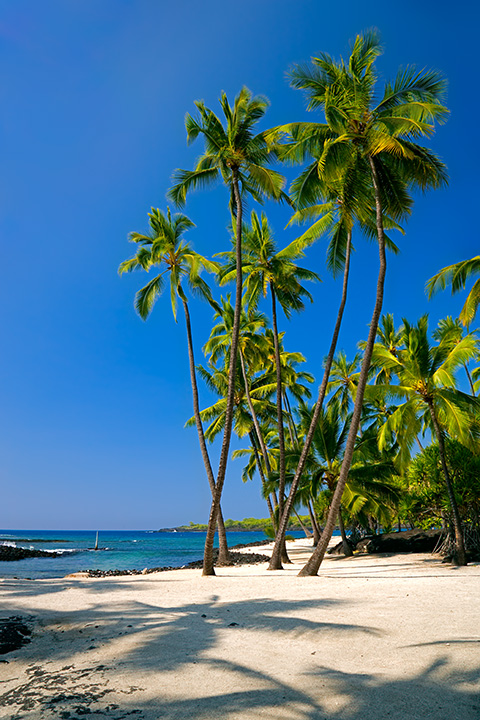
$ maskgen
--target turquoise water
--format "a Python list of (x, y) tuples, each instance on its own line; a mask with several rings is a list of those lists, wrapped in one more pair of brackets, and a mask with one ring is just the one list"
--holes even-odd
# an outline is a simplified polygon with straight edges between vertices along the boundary
[[(99, 531), (99, 551), (94, 551), (95, 531), (30, 531), (0, 530), (0, 544), (14, 544), (18, 547), (31, 548), (58, 552), (58, 558), (30, 558), (18, 561), (0, 562), (0, 577), (35, 578), (48, 578), (61, 577), (77, 571), (93, 569), (107, 570), (114, 569), (129, 570), (165, 566), (180, 567), (203, 556), (205, 533), (201, 532), (106, 531)], [(227, 532), (229, 546), (268, 539), (263, 532)], [(302, 532), (292, 532), (295, 537), (305, 537)]]

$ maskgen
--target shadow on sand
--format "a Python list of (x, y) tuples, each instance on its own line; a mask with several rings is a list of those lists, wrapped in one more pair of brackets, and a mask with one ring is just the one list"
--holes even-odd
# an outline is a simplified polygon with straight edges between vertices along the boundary
[[(322, 620), (333, 607), (340, 614), (349, 600), (310, 599), (281, 601), (268, 599), (221, 601), (213, 594), (208, 601), (169, 606), (166, 585), (160, 606), (140, 602), (133, 597), (120, 604), (92, 603), (87, 610), (43, 611), (37, 615), (31, 644), (6, 657), (10, 664), (0, 666), (0, 717), (22, 720), (80, 720), (85, 717), (107, 720), (191, 720), (383, 720), (479, 720), (480, 701), (473, 687), (480, 679), (480, 666), (460, 672), (450, 666), (447, 657), (441, 657), (413, 678), (406, 667), (404, 676), (393, 679), (385, 674), (363, 672), (347, 673), (333, 668), (322, 654), (322, 639), (338, 642), (338, 653), (352, 637), (381, 638), (383, 633), (374, 627)], [(272, 639), (272, 653), (283, 647), (286, 671), (280, 675), (256, 660), (255, 632), (266, 631)], [(293, 643), (308, 635), (318, 650), (307, 654), (301, 669), (289, 661)], [(239, 631), (243, 642), (226, 660), (219, 648), (223, 643), (236, 642)], [(170, 681), (178, 675), (183, 686), (168, 694), (161, 683), (168, 673)], [(116, 581), (92, 584), (92, 591), (115, 594)], [(38, 592), (40, 583), (15, 589), (15, 597)], [(59, 583), (41, 583), (42, 592), (49, 595)], [(136, 686), (126, 683), (127, 677), (143, 678)], [(125, 598), (126, 584), (117, 583)], [(98, 662), (97, 650), (102, 649), (102, 663)], [(463, 638), (463, 642), (475, 642), (475, 638)]]

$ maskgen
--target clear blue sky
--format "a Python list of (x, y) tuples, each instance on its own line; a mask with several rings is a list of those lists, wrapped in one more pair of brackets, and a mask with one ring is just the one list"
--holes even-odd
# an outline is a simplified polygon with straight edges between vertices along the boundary
[[(190, 168), (203, 146), (186, 147), (184, 116), (199, 98), (216, 110), (219, 93), (224, 89), (232, 100), (243, 84), (272, 101), (263, 127), (307, 117), (302, 93), (290, 89), (284, 75), (290, 65), (322, 52), (348, 55), (348, 41), (361, 31), (375, 25), (381, 32), (386, 52), (377, 65), (384, 79), (392, 77), (400, 65), (436, 68), (448, 77), (450, 118), (429, 143), (449, 166), (450, 188), (418, 198), (399, 257), (390, 259), (384, 310), (413, 319), (428, 311), (433, 323), (447, 314), (457, 314), (462, 301), (445, 292), (429, 304), (424, 293), (424, 282), (442, 266), (478, 253), (476, 210), (478, 178), (477, 6), (472, 2), (454, 6), (447, 2), (361, 3), (348, 0), (340, 5), (312, 0), (244, 0), (241, 4), (220, 0), (178, 0), (19, 0), (0, 2), (1, 105), (0, 228), (2, 241), (1, 336), (0, 528), (154, 528), (208, 518), (209, 494), (194, 430), (182, 428), (192, 411), (183, 319), (175, 326), (167, 297), (160, 300), (147, 324), (135, 315), (132, 298), (144, 279), (140, 274), (118, 278), (117, 265), (134, 251), (126, 240), (130, 230), (144, 231), (150, 206), (163, 208), (174, 168)], [(306, 263), (325, 280), (314, 290), (316, 303), (289, 323), (282, 319), (286, 348), (305, 353), (308, 367), (318, 378), (340, 292), (324, 270), (324, 243), (310, 250)], [(365, 333), (371, 312), (377, 264), (376, 248), (357, 240), (349, 308), (340, 344), (350, 354)], [(226, 194), (221, 188), (192, 195), (185, 210), (198, 227), (188, 234), (196, 249), (207, 257), (228, 247)], [(257, 483), (241, 484), (241, 461), (234, 461), (228, 471), (224, 503), (225, 516), (266, 515)], [(209, 333), (210, 311), (195, 304), (192, 308), (197, 356)], [(288, 209), (265, 206), (280, 245), (295, 238), (295, 231), (284, 232)]]

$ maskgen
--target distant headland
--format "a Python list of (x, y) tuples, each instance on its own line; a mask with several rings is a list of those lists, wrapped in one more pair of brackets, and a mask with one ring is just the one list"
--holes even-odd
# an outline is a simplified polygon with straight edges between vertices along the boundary
[[(250, 531), (264, 532), (268, 535), (271, 535), (271, 520), (267, 518), (260, 519), (256, 518), (245, 518), (241, 520), (226, 519), (224, 524), (227, 531), (238, 532), (245, 532)], [(159, 529), (154, 532), (206, 532), (207, 528), (207, 524), (195, 523), (191, 522), (187, 525)], [(295, 517), (290, 519), (288, 529), (301, 531), (303, 530), (302, 523), (309, 531), (311, 525), (309, 516), (300, 516), (300, 520)]]

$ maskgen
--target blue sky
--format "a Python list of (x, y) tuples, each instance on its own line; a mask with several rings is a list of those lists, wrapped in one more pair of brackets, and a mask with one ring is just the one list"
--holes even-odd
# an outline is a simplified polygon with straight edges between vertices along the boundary
[[(144, 279), (140, 274), (118, 278), (117, 265), (134, 252), (127, 240), (129, 231), (146, 231), (149, 207), (166, 208), (165, 196), (174, 168), (190, 168), (203, 146), (186, 147), (184, 117), (198, 98), (217, 111), (222, 89), (232, 100), (243, 84), (272, 102), (263, 127), (307, 117), (303, 94), (289, 88), (285, 75), (290, 65), (322, 52), (348, 55), (348, 40), (373, 25), (380, 30), (386, 52), (377, 65), (383, 79), (392, 77), (399, 66), (409, 64), (441, 70), (448, 79), (451, 116), (429, 143), (449, 166), (450, 188), (418, 197), (405, 237), (398, 239), (403, 254), (390, 259), (384, 310), (412, 320), (429, 311), (432, 323), (448, 314), (458, 315), (462, 300), (445, 293), (428, 302), (424, 292), (425, 281), (444, 265), (478, 254), (476, 211), (479, 150), (475, 138), (478, 103), (476, 68), (478, 9), (473, 2), (456, 7), (443, 2), (389, 4), (346, 0), (341, 7), (313, 0), (245, 0), (241, 4), (215, 0), (167, 2), (163, 0), (0, 0), (1, 107), (0, 228), (2, 242), (1, 323), (0, 472), (2, 492), (0, 528), (130, 529), (155, 528), (208, 518), (209, 495), (194, 429), (182, 428), (192, 411), (184, 327), (174, 323), (167, 297), (161, 298), (147, 324), (135, 315), (132, 298)], [(324, 269), (325, 245), (321, 242), (311, 249), (304, 263), (319, 273), (324, 282), (313, 290), (316, 302), (289, 323), (281, 319), (287, 349), (304, 352), (307, 368), (319, 378), (340, 291)], [(340, 345), (350, 354), (364, 335), (371, 313), (377, 265), (376, 247), (357, 240), (348, 310)], [(187, 235), (197, 251), (208, 256), (229, 247), (226, 192), (221, 188), (192, 194), (185, 211), (198, 226)], [(241, 484), (241, 460), (229, 466), (224, 499), (225, 517), (265, 516), (257, 482)], [(265, 206), (280, 246), (295, 238), (295, 229), (283, 230), (290, 216), (286, 207)], [(210, 310), (195, 303), (192, 307), (197, 359), (209, 332)]]

